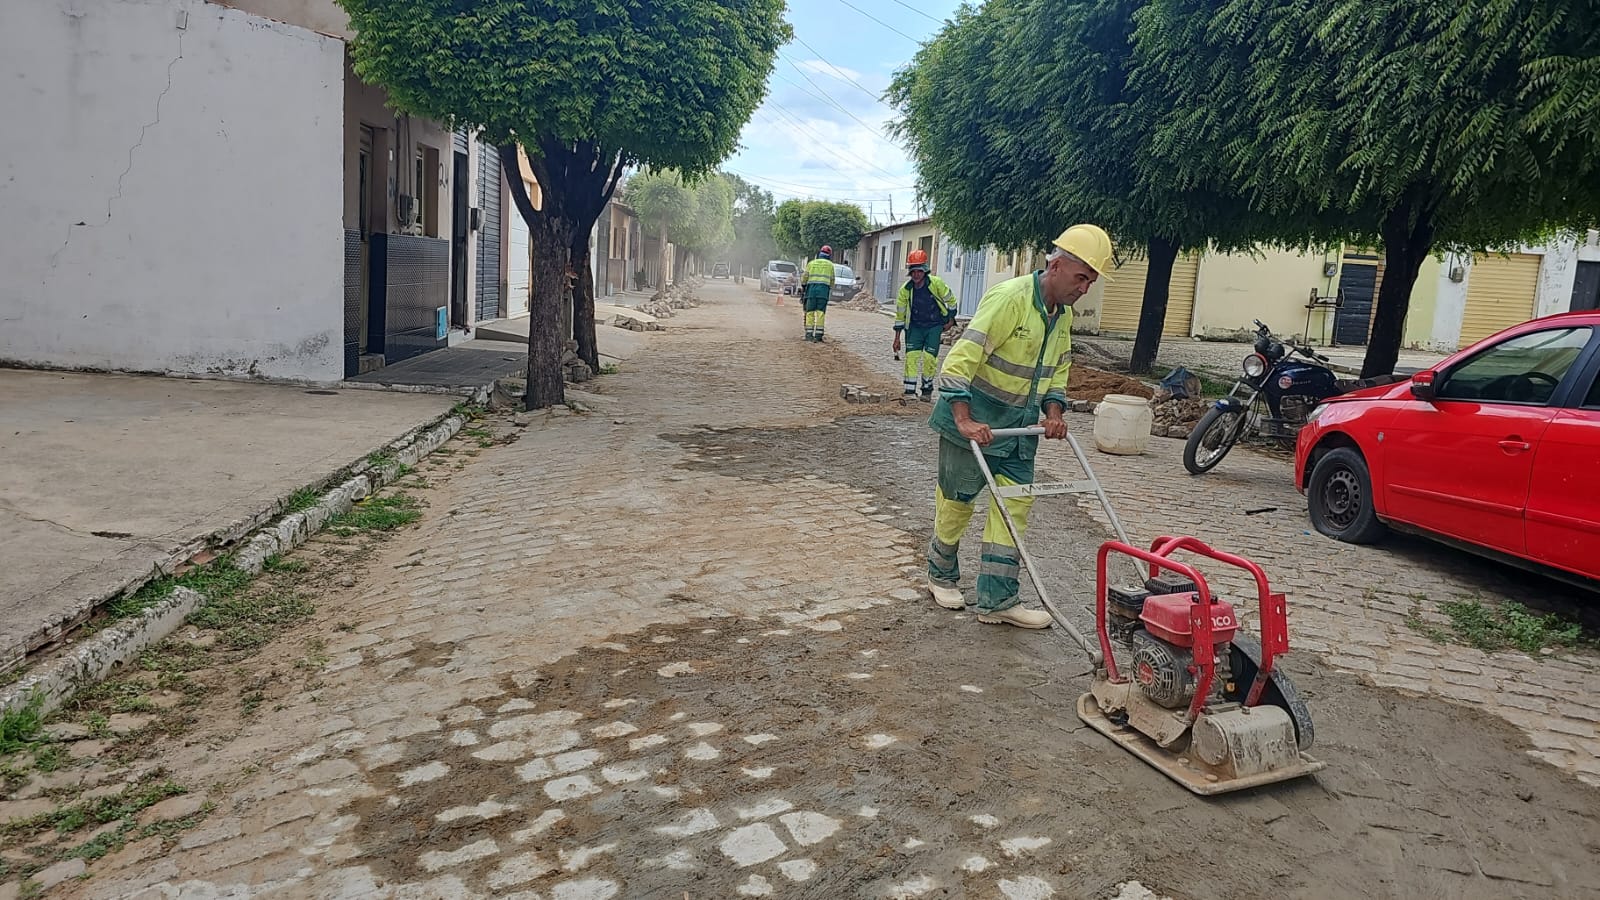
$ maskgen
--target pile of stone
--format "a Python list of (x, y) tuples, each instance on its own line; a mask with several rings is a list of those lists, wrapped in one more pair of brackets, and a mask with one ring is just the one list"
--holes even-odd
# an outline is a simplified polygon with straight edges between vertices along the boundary
[(594, 370), (583, 360), (577, 354), (577, 341), (567, 341), (561, 363), (563, 374), (566, 381), (574, 384), (586, 382), (595, 376)]
[(870, 390), (866, 385), (844, 384), (840, 390), (840, 397), (848, 403), (861, 404), (880, 404), (884, 402), (884, 395)]
[(642, 322), (631, 317), (619, 314), (608, 320), (606, 324), (634, 332), (665, 331), (665, 327), (656, 322)]
[(675, 315), (677, 310), (696, 308), (702, 305), (695, 293), (696, 281), (692, 280), (676, 283), (656, 292), (649, 301), (639, 304), (640, 311), (657, 318), (669, 318)]
[(848, 299), (830, 306), (857, 311), (872, 312), (878, 311), (882, 306), (878, 298), (869, 291), (862, 290)]
[(1211, 405), (1202, 395), (1202, 386), (1198, 377), (1191, 373), (1176, 387), (1163, 386), (1158, 388), (1151, 400), (1152, 418), (1151, 432), (1152, 436), (1186, 439)]

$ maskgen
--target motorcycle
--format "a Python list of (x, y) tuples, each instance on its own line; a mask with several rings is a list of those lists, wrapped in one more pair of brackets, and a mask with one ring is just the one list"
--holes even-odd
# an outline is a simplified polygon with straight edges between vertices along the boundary
[(1292, 442), (1314, 408), (1324, 400), (1363, 387), (1393, 382), (1394, 376), (1357, 381), (1338, 379), (1327, 365), (1329, 359), (1305, 347), (1287, 347), (1260, 320), (1255, 320), (1257, 331), (1253, 352), (1242, 361), (1243, 374), (1229, 394), (1208, 410), (1190, 434), (1184, 450), (1184, 467), (1195, 476), (1212, 470), (1245, 435), (1250, 434), (1283, 442)]

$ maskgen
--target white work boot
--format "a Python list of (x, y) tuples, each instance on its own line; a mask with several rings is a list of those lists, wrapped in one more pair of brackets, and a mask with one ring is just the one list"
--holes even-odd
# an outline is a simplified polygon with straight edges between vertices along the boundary
[(1050, 627), (1052, 622), (1051, 616), (1045, 611), (1027, 609), (1019, 605), (997, 612), (980, 612), (977, 617), (980, 623), (989, 624), (1007, 624), (1026, 629), (1044, 629)]
[(966, 603), (962, 591), (958, 588), (943, 586), (930, 580), (929, 586), (933, 599), (940, 607), (950, 610), (964, 610)]

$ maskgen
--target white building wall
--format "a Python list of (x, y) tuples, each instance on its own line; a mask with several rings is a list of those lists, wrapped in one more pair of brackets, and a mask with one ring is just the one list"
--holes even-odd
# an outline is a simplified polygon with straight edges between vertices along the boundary
[(197, 0), (8, 0), (0, 35), (0, 113), (9, 126), (0, 130), (0, 342), (0, 359), (28, 364), (335, 381), (342, 378), (342, 184), (343, 46), (338, 40)]
[(1527, 248), (1527, 252), (1543, 252), (1536, 295), (1535, 314), (1540, 317), (1570, 310), (1579, 259), (1578, 241), (1574, 238), (1568, 237), (1554, 241), (1543, 247)]

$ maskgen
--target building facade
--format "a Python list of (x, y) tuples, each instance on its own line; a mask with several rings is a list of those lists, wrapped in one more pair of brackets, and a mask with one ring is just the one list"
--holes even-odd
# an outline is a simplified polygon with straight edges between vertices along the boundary
[(11, 238), (0, 247), (0, 360), (23, 365), (330, 382), (463, 340), (486, 314), (498, 315), (508, 291), (504, 188), (494, 149), (436, 123), (393, 113), (384, 92), (355, 78), (347, 56), (348, 20), (333, 0), (140, 0), (87, 4), (71, 0), (18, 0), (8, 5), (0, 49), (10, 127), (0, 134), (0, 229)]

